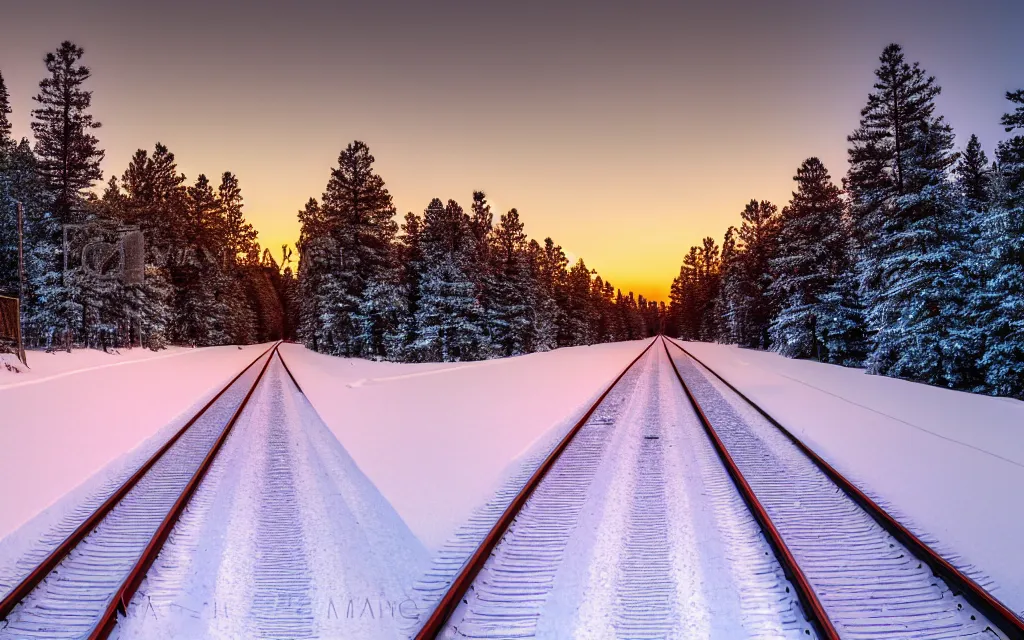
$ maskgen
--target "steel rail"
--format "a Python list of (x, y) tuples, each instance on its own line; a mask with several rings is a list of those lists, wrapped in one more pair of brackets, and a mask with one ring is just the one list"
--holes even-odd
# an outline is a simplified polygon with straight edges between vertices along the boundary
[(297, 381), (291, 370), (286, 363), (281, 352), (279, 348), (275, 351), (286, 372), (293, 383), (300, 393), (305, 394), (301, 387)]
[(756, 403), (675, 340), (665, 339), (713, 375), (741, 398), (777, 429), (804, 454), (837, 486), (880, 525), (885, 531), (895, 538), (917, 557), (927, 563), (934, 574), (942, 578), (955, 594), (959, 593), (973, 606), (981, 612), (1011, 640), (1024, 640), (1024, 620), (973, 580), (954, 566), (893, 517), (866, 494)]
[(263, 352), (232, 379), (215, 395), (184, 425), (153, 454), (126, 480), (82, 523), (0, 601), (0, 622), (6, 619), (13, 609), (53, 571), (81, 541), (85, 539), (109, 513), (137, 484), (141, 479), (156, 463), (192, 426), (203, 414), (233, 386), (236, 381), (265, 356), (276, 348), (276, 344)]
[[(154, 534), (122, 585), (108, 604), (97, 625), (89, 636), (89, 640), (105, 640), (116, 626), (118, 614), (126, 614), (131, 600), (153, 562), (155, 561), (174, 527), (187, 506), (192, 496), (210, 469), (214, 460), (255, 391), (267, 370), (273, 357), (271, 353), (253, 383), (180, 495)], [(277, 351), (282, 342), (278, 341), (270, 349), (273, 353)]]
[(839, 640), (840, 636), (832, 623), (815, 591), (765, 509), (737, 465), (697, 400), (679, 372), (668, 348), (668, 342), (663, 340), (664, 349), (675, 374), (718, 455), (751, 513), (758, 523), (788, 579), (792, 582), (809, 621), (814, 625), (820, 637), (829, 640)]
[(415, 636), (416, 640), (427, 640), (436, 638), (440, 633), (497, 545), (534, 491), (567, 447), (612, 390), (632, 367), (646, 354), (657, 341), (655, 337), (619, 374), (548, 455), (505, 510), (474, 553), (465, 564), (423, 626)]

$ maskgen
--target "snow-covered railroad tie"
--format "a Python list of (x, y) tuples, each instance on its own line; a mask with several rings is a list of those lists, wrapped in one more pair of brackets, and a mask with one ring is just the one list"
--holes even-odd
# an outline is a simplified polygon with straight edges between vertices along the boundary
[(280, 343), (275, 343), (238, 374), (59, 544), (29, 561), (22, 579), (0, 599), (0, 638), (106, 638), (116, 625), (119, 612), (123, 614), (144, 577), (263, 376)]
[(681, 384), (746, 498), (764, 526), (774, 530), (776, 553), (783, 560), (822, 636), (830, 638), (1024, 638), (1024, 622), (972, 579), (943, 558), (742, 393), (672, 340), (666, 348)]

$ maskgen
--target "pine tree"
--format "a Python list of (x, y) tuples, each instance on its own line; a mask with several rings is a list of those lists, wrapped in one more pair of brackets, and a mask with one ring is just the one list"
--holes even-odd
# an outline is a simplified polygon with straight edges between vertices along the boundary
[(170, 334), (174, 342), (204, 346), (230, 343), (233, 331), (242, 331), (232, 321), (229, 295), (240, 295), (238, 290), (233, 291), (230, 279), (221, 266), (225, 249), (223, 245), (225, 224), (224, 211), (207, 177), (201, 173), (193, 186), (186, 188), (183, 239), (186, 248), (177, 259), (171, 271), (174, 288), (173, 317)]
[[(824, 316), (823, 299), (836, 285), (837, 281), (853, 271), (852, 246), (844, 220), (846, 216), (846, 205), (823, 164), (813, 156), (802, 163), (794, 179), (798, 185), (791, 202), (781, 213), (777, 248), (770, 264), (775, 277), (770, 290), (781, 306), (771, 325), (773, 349), (789, 357), (812, 358), (829, 362), (828, 352), (823, 349), (819, 321), (829, 322)], [(837, 329), (830, 326), (830, 334), (835, 335)], [(835, 301), (829, 298), (830, 306), (834, 308)]]
[(532, 351), (547, 351), (557, 347), (559, 309), (555, 298), (554, 285), (548, 269), (546, 252), (536, 240), (530, 240), (527, 249), (527, 259), (531, 279), (534, 284), (533, 299), (533, 340)]
[(224, 172), (218, 189), (217, 198), (224, 215), (224, 244), (227, 254), (223, 264), (227, 266), (234, 266), (238, 261), (240, 256), (247, 256), (253, 253), (253, 247), (256, 241), (257, 233), (251, 224), (246, 221), (242, 210), (244, 205), (238, 178), (230, 172)]
[(741, 214), (743, 222), (737, 234), (739, 241), (729, 252), (728, 262), (722, 284), (724, 298), (720, 305), (727, 325), (722, 332), (723, 339), (736, 342), (743, 346), (766, 349), (771, 345), (769, 330), (771, 320), (776, 314), (778, 305), (770, 291), (773, 275), (770, 267), (776, 244), (779, 224), (776, 206), (767, 201), (750, 200)]
[(596, 313), (592, 289), (592, 275), (581, 257), (567, 273), (565, 287), (565, 302), (563, 307), (565, 315), (564, 342), (560, 341), (567, 346), (575, 346), (593, 344), (597, 341), (595, 333), (596, 319)]
[(850, 136), (850, 168), (847, 181), (860, 248), (860, 279), (872, 341), (867, 367), (873, 372), (947, 386), (951, 380), (951, 346), (955, 319), (963, 316), (963, 300), (957, 299), (965, 285), (962, 265), (967, 251), (955, 202), (946, 174), (956, 160), (951, 129), (934, 111), (940, 88), (917, 64), (906, 64), (901, 47), (891, 44), (883, 52), (875, 86), (863, 111), (859, 128)]
[(988, 249), (995, 237), (985, 233), (990, 211), (990, 200), (992, 187), (991, 167), (976, 135), (972, 135), (953, 170), (955, 198), (963, 228), (964, 241), (970, 250), (964, 252), (965, 260), (958, 268), (964, 277), (963, 316), (950, 324), (951, 339), (946, 342), (949, 357), (950, 385), (963, 390), (980, 391), (985, 389), (984, 372), (981, 361), (986, 349), (986, 336), (980, 320), (992, 310), (988, 297), (984, 294), (989, 268)]
[(8, 116), (12, 112), (9, 101), (9, 95), (2, 73), (0, 73), (0, 294), (11, 296), (17, 295), (19, 287), (17, 254), (18, 250), (17, 207), (16, 200), (12, 192), (13, 187), (11, 174), (15, 142), (11, 136), (12, 128)]
[(476, 296), (476, 289), (469, 272), (476, 249), (469, 218), (454, 200), (449, 200), (446, 206), (436, 197), (425, 210), (420, 241), (424, 265), (419, 287), (420, 294), (415, 318), (419, 334), (410, 349), (417, 359), (432, 361), (459, 361), (480, 359), (488, 355), (490, 348), (481, 326), (483, 310)]
[(34, 99), (40, 106), (32, 111), (34, 119), (31, 126), (36, 137), (37, 169), (43, 177), (45, 186), (52, 195), (54, 213), (62, 224), (77, 222), (82, 219), (82, 193), (103, 177), (100, 165), (105, 153), (98, 148), (98, 140), (90, 131), (101, 126), (88, 112), (92, 93), (81, 88), (91, 75), (89, 68), (78, 64), (85, 50), (66, 40), (56, 52), (47, 54), (45, 61), (50, 76), (40, 82), (40, 92)]
[(556, 312), (555, 318), (556, 346), (566, 346), (570, 344), (571, 323), (568, 312), (568, 259), (560, 245), (556, 245), (549, 236), (545, 239), (540, 260), (540, 286), (552, 298)]
[(337, 323), (337, 312), (331, 305), (331, 301), (337, 294), (333, 271), (336, 246), (333, 240), (328, 234), (327, 222), (318, 202), (314, 198), (310, 198), (303, 209), (299, 211), (300, 235), (297, 245), (299, 252), (298, 282), (300, 305), (298, 335), (305, 345), (316, 351), (336, 355), (340, 354), (334, 328)]
[(475, 250), (473, 265), (473, 275), (478, 287), (478, 292), (483, 296), (484, 279), (490, 267), (491, 234), (493, 229), (493, 215), (490, 205), (487, 201), (485, 193), (481, 191), (476, 191), (472, 193), (473, 201), (471, 209), (470, 224), (475, 240)]
[[(997, 169), (994, 175), (993, 204), (986, 225), (986, 237), (992, 239), (988, 263), (988, 276), (979, 306), (981, 310), (978, 320), (983, 329), (985, 349), (982, 364), (986, 372), (986, 385), (994, 394), (1024, 398), (1024, 134), (1018, 134), (1000, 143), (996, 149)], [(1007, 93), (1006, 98), (1016, 105), (1014, 111), (1003, 116), (1001, 122), (1007, 132), (1024, 131), (1024, 89)]]
[(390, 352), (393, 358), (406, 361), (412, 361), (418, 356), (409, 349), (419, 338), (420, 332), (415, 320), (419, 308), (420, 284), (425, 266), (421, 244), (422, 219), (413, 212), (407, 212), (396, 248), (397, 259), (401, 267), (400, 276), (400, 289), (404, 296), (404, 307), (405, 311), (399, 330), (401, 341)]
[[(359, 327), (355, 316), (366, 301), (365, 290), (369, 283), (394, 283), (398, 278), (393, 252), (393, 241), (397, 232), (392, 201), (381, 177), (373, 172), (373, 157), (364, 143), (357, 141), (352, 143), (340, 154), (337, 168), (333, 170), (320, 204), (327, 234), (333, 242), (335, 254), (329, 259), (332, 281), (330, 297), (326, 302), (331, 319), (331, 340), (340, 354), (348, 356), (384, 356), (383, 342), (367, 341), (368, 335), (382, 335), (391, 331), (392, 327), (376, 326), (369, 329)], [(372, 313), (363, 317), (380, 317)]]
[(2, 72), (0, 72), (0, 158), (10, 153), (13, 148), (15, 143), (12, 137), (12, 125), (9, 119), (9, 114), (13, 113), (10, 104), (10, 97)]
[(718, 327), (715, 316), (721, 281), (721, 267), (720, 250), (713, 238), (708, 237), (703, 239), (702, 246), (693, 246), (685, 257), (678, 276), (673, 282), (670, 292), (671, 317), (674, 323), (673, 334), (685, 340), (714, 340), (718, 335)]
[[(224, 172), (216, 195), (220, 213), (216, 241), (220, 255), (216, 285), (218, 297), (224, 301), (226, 309), (225, 330), (231, 343), (247, 345), (276, 332), (259, 328), (257, 314), (253, 308), (253, 297), (246, 295), (247, 285), (250, 291), (255, 285), (246, 282), (247, 278), (261, 278), (256, 270), (239, 268), (240, 256), (249, 256), (257, 252), (257, 231), (246, 221), (242, 210), (244, 205), (238, 178), (230, 172)], [(272, 322), (275, 326), (279, 322), (275, 317)], [(275, 266), (273, 274), (279, 276)]]
[(527, 237), (516, 209), (512, 209), (501, 217), (499, 224), (489, 236), (491, 240), (488, 252), (491, 258), (485, 288), (484, 305), (488, 337), (499, 355), (507, 356), (518, 355), (531, 351), (534, 341), (533, 293), (535, 288), (526, 260)]
[(100, 163), (104, 155), (91, 131), (100, 126), (88, 112), (92, 93), (81, 88), (91, 75), (88, 68), (77, 64), (85, 51), (66, 40), (56, 52), (47, 54), (45, 62), (49, 75), (40, 82), (40, 92), (34, 99), (40, 106), (32, 111), (34, 120), (31, 125), (36, 138), (36, 167), (49, 200), (47, 208), (51, 214), (35, 228), (33, 266), (30, 273), (36, 303), (29, 307), (30, 322), (50, 336), (59, 335), (58, 340), (69, 350), (75, 334), (84, 339), (88, 332), (87, 322), (88, 314), (82, 300), (83, 276), (79, 273), (63, 274), (63, 225), (84, 222), (86, 210), (84, 192), (102, 178)]
[[(730, 226), (725, 232), (722, 243), (719, 273), (719, 289), (713, 305), (713, 321), (715, 325), (714, 333), (718, 342), (733, 344), (738, 341), (734, 328), (736, 324), (736, 315), (735, 302), (738, 296), (737, 286), (738, 278), (733, 274), (736, 267), (736, 230), (734, 226)], [(670, 307), (668, 323), (671, 327), (673, 313)]]

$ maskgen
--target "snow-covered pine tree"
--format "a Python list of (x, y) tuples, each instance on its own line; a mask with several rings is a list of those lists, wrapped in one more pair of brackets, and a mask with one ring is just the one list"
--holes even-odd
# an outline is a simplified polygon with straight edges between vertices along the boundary
[(556, 331), (556, 346), (568, 346), (570, 338), (570, 319), (568, 313), (568, 260), (561, 246), (555, 244), (551, 237), (546, 237), (544, 243), (539, 267), (541, 287), (548, 292), (554, 302)]
[(425, 265), (421, 245), (422, 219), (413, 212), (407, 212), (395, 250), (400, 270), (400, 291), (403, 297), (404, 312), (399, 328), (400, 342), (389, 351), (391, 359), (402, 361), (416, 361), (418, 356), (410, 348), (417, 340), (420, 334), (416, 319), (416, 315), (419, 309), (420, 283)]
[(730, 253), (730, 261), (723, 286), (726, 296), (725, 305), (728, 323), (725, 333), (728, 338), (744, 346), (766, 349), (771, 345), (769, 330), (770, 322), (776, 313), (777, 305), (769, 290), (773, 279), (770, 264), (777, 240), (778, 224), (777, 206), (767, 201), (750, 200), (741, 214), (743, 222), (737, 234), (739, 242)]
[(324, 338), (321, 315), (325, 310), (325, 302), (321, 297), (324, 282), (330, 270), (330, 259), (333, 254), (333, 244), (327, 236), (326, 222), (316, 199), (310, 198), (297, 215), (300, 225), (300, 234), (296, 246), (299, 253), (298, 278), (298, 339), (313, 350), (326, 353), (331, 353)]
[[(715, 340), (722, 343), (733, 344), (738, 341), (734, 331), (735, 321), (735, 310), (734, 305), (737, 295), (736, 286), (738, 280), (732, 273), (736, 266), (736, 230), (734, 226), (730, 226), (725, 232), (722, 245), (719, 272), (719, 288), (712, 307)], [(671, 327), (672, 312), (670, 307), (667, 323)]]
[(953, 171), (956, 203), (963, 228), (964, 241), (969, 247), (963, 264), (958, 266), (964, 277), (963, 316), (950, 327), (951, 338), (947, 343), (950, 376), (949, 385), (956, 388), (978, 392), (985, 389), (985, 378), (982, 361), (986, 346), (986, 336), (981, 320), (991, 309), (990, 298), (984, 294), (990, 266), (989, 254), (996, 237), (984, 234), (990, 212), (990, 200), (992, 193), (991, 167), (976, 135), (972, 134)]
[[(985, 370), (988, 389), (994, 394), (1024, 398), (1024, 133), (1020, 133), (999, 143), (996, 151), (997, 167), (991, 212), (986, 227), (986, 237), (994, 239), (991, 249), (988, 276), (984, 292), (986, 302), (982, 305), (984, 312), (979, 319), (987, 339), (982, 364)], [(1006, 97), (1015, 105), (1014, 111), (1003, 116), (1001, 122), (1007, 132), (1024, 132), (1024, 89), (1007, 93)]]
[(559, 309), (555, 299), (554, 286), (547, 264), (547, 257), (545, 251), (536, 240), (530, 240), (527, 249), (527, 259), (532, 280), (534, 284), (533, 304), (534, 330), (534, 351), (547, 351), (557, 347), (558, 321)]
[[(780, 310), (771, 323), (773, 349), (788, 357), (807, 358), (829, 361), (828, 353), (823, 348), (818, 322), (828, 325), (832, 322), (824, 316), (823, 297), (830, 293), (838, 280), (851, 272), (853, 268), (851, 239), (845, 224), (846, 206), (839, 188), (833, 184), (827, 170), (818, 158), (810, 157), (801, 164), (794, 179), (798, 183), (791, 202), (781, 213), (777, 248), (770, 262), (772, 271), (775, 275), (769, 292), (780, 302)], [(838, 300), (830, 296), (829, 305), (834, 312)], [(836, 336), (837, 327), (828, 327), (830, 336)]]
[(172, 282), (175, 288), (173, 304), (174, 312), (170, 335), (175, 342), (202, 346), (224, 344), (229, 341), (227, 301), (217, 296), (226, 286), (220, 266), (220, 256), (216, 242), (217, 232), (223, 228), (223, 212), (207, 177), (200, 173), (194, 185), (187, 188), (186, 222), (185, 240), (187, 247), (184, 257), (174, 270)]
[(486, 332), (492, 345), (499, 355), (506, 356), (520, 355), (531, 351), (534, 341), (533, 295), (535, 287), (527, 262), (526, 250), (527, 240), (523, 225), (515, 208), (501, 216), (499, 223), (490, 235), (490, 264), (485, 281), (483, 305), (485, 312)]
[(225, 301), (226, 315), (224, 319), (225, 330), (231, 343), (250, 344), (265, 336), (258, 335), (258, 320), (251, 298), (246, 292), (257, 285), (245, 281), (257, 276), (258, 270), (241, 268), (240, 258), (255, 253), (257, 232), (245, 219), (243, 212), (244, 203), (238, 179), (232, 172), (224, 172), (217, 193), (220, 214), (215, 243), (220, 254), (216, 286), (218, 297)]
[(686, 340), (714, 340), (717, 335), (717, 324), (715, 319), (716, 305), (721, 284), (721, 267), (720, 250), (713, 238), (708, 237), (703, 239), (701, 246), (693, 246), (684, 258), (679, 275), (674, 281), (670, 291), (670, 315), (674, 321), (673, 334)]
[(850, 169), (846, 182), (860, 246), (860, 280), (867, 311), (867, 324), (872, 336), (867, 366), (872, 372), (946, 386), (950, 383), (952, 331), (963, 314), (964, 273), (957, 268), (964, 263), (967, 248), (952, 188), (946, 174), (955, 161), (952, 130), (935, 111), (934, 98), (941, 92), (933, 77), (927, 76), (917, 63), (906, 64), (902, 49), (893, 43), (884, 49), (876, 75), (875, 92), (870, 94), (858, 128), (849, 138)]
[(595, 270), (591, 283), (591, 295), (594, 312), (593, 340), (596, 344), (616, 340), (619, 335), (626, 331), (620, 326), (623, 319), (621, 311), (615, 306), (615, 288), (610, 282), (606, 282)]
[(483, 295), (484, 279), (490, 270), (490, 254), (492, 243), (491, 235), (493, 228), (493, 214), (490, 206), (483, 191), (474, 191), (472, 195), (473, 201), (471, 209), (470, 224), (475, 241), (476, 250), (474, 255), (473, 274), (479, 288), (478, 294)]
[(171, 281), (178, 281), (179, 270), (185, 266), (189, 257), (185, 237), (187, 226), (187, 192), (184, 183), (185, 177), (178, 172), (174, 155), (164, 145), (157, 143), (152, 155), (141, 149), (136, 152), (122, 176), (119, 186), (123, 193), (119, 199), (118, 208), (121, 221), (129, 225), (138, 226), (146, 240), (146, 267), (144, 283), (130, 293), (138, 306), (144, 344), (155, 350), (170, 342), (173, 319), (172, 302), (175, 296)]
[(592, 273), (580, 257), (573, 267), (569, 270), (566, 278), (565, 303), (564, 309), (566, 321), (563, 329), (565, 333), (564, 342), (565, 346), (575, 346), (592, 344), (596, 343), (596, 312), (592, 290)]
[[(397, 224), (393, 219), (395, 212), (391, 197), (382, 178), (373, 171), (374, 159), (365, 143), (355, 140), (339, 156), (338, 167), (333, 170), (320, 205), (328, 234), (335, 244), (337, 252), (331, 261), (331, 271), (335, 283), (332, 299), (326, 301), (334, 317), (333, 338), (342, 355), (384, 357), (383, 344), (367, 340), (366, 335), (385, 335), (393, 327), (374, 327), (368, 332), (358, 326), (355, 316), (366, 299), (364, 292), (369, 282), (394, 283), (398, 278), (393, 252), (393, 241), (397, 233)], [(364, 313), (364, 317), (381, 317)]]
[(31, 323), (50, 334), (59, 334), (64, 347), (69, 348), (75, 334), (83, 338), (87, 332), (81, 296), (81, 278), (77, 275), (63, 277), (63, 254), (62, 237), (63, 225), (82, 222), (85, 217), (85, 192), (103, 177), (100, 165), (104, 155), (91, 131), (100, 126), (88, 111), (91, 105), (91, 93), (82, 87), (91, 75), (89, 68), (78, 64), (85, 51), (66, 40), (56, 51), (46, 55), (45, 62), (49, 75), (39, 83), (40, 91), (33, 99), (40, 105), (32, 111), (33, 120), (31, 126), (36, 138), (36, 167), (49, 200), (49, 218), (35, 230), (33, 267), (29, 273), (36, 298), (30, 308)]
[(0, 153), (9, 153), (15, 143), (12, 134), (12, 125), (10, 121), (9, 116), (12, 112), (9, 93), (1, 69), (0, 72)]
[(469, 273), (476, 249), (469, 217), (454, 200), (449, 200), (447, 206), (435, 197), (425, 210), (420, 241), (424, 265), (419, 285), (420, 292), (416, 319), (419, 335), (410, 348), (417, 359), (429, 361), (455, 361), (476, 360), (487, 356), (492, 346), (487, 343), (482, 327), (483, 310), (476, 296), (476, 288)]
[(0, 73), (0, 295), (16, 296), (19, 288), (18, 271), (18, 238), (16, 200), (12, 192), (11, 166), (16, 145), (11, 135), (12, 129), (8, 114), (12, 113), (9, 100), (9, 94), (2, 73)]

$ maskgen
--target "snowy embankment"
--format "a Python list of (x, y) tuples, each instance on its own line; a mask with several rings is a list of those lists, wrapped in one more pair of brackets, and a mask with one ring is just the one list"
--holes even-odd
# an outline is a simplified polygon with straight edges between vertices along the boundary
[(1024, 613), (1024, 521), (1020, 508), (1020, 491), (1024, 484), (1024, 402), (952, 391), (894, 379), (867, 375), (861, 370), (788, 359), (774, 354), (703, 343), (684, 343), (688, 349), (779, 421), (924, 539), (960, 568), (991, 580), (990, 590), (1016, 612)]
[(79, 497), (101, 485), (108, 473), (96, 473), (120, 465), (135, 454), (123, 455), (135, 449), (156, 448), (166, 437), (268, 345), (256, 345), (243, 348), (225, 347), (202, 349), (175, 348), (159, 352), (140, 349), (126, 350), (116, 355), (90, 350), (48, 354), (34, 351), (27, 354), (31, 370), (15, 373), (0, 367), (0, 485), (6, 489), (0, 493), (0, 541), (31, 518), (51, 506), (62, 512), (61, 503), (75, 504)]
[(645, 346), (646, 340), (561, 349), (518, 357), (469, 363), (402, 365), (341, 359), (315, 353), (296, 345), (282, 345), (282, 354), (315, 408), (361, 469), (429, 549), (437, 549), (478, 506), (490, 499), (511, 467), (511, 463), (554, 429), (569, 428), (614, 378)]

